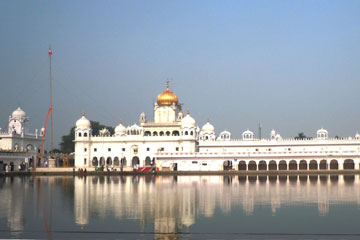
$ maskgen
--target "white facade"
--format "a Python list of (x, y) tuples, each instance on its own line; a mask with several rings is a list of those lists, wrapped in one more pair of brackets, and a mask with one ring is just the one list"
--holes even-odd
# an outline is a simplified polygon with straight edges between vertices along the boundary
[(354, 138), (340, 139), (329, 139), (327, 130), (323, 129), (318, 130), (314, 139), (283, 139), (275, 130), (271, 131), (269, 139), (256, 139), (252, 131), (247, 130), (242, 133), (242, 139), (236, 140), (231, 138), (230, 131), (223, 131), (216, 137), (215, 127), (208, 121), (201, 129), (196, 125), (196, 121), (188, 113), (184, 116), (176, 95), (168, 88), (158, 96), (157, 101), (154, 105), (154, 117), (153, 122), (148, 122), (144, 113), (140, 115), (140, 123), (125, 127), (120, 123), (116, 128), (113, 136), (105, 129), (97, 136), (93, 136), (90, 121), (83, 117), (77, 121), (75, 132), (75, 167), (93, 167), (102, 166), (117, 167), (121, 166), (131, 168), (136, 165), (145, 166), (154, 164), (162, 170), (195, 171), (244, 170), (303, 170), (360, 169), (360, 135), (356, 134)]
[(75, 166), (81, 168), (102, 166), (109, 167), (118, 167), (131, 168), (135, 166), (144, 166), (153, 164), (155, 155), (160, 152), (197, 152), (197, 134), (195, 121), (188, 113), (184, 118), (181, 106), (178, 102), (176, 95), (168, 88), (158, 96), (157, 101), (154, 105), (154, 117), (153, 122), (148, 122), (144, 113), (141, 112), (139, 125), (136, 124), (126, 127), (120, 123), (115, 129), (115, 134), (111, 136), (107, 130), (100, 131), (99, 136), (93, 136), (90, 121), (83, 116), (76, 122), (75, 137)]
[(29, 118), (26, 114), (21, 108), (17, 108), (12, 114), (9, 119), (8, 129), (4, 131), (0, 127), (0, 171), (4, 170), (3, 168), (7, 166), (11, 166), (11, 169), (15, 171), (18, 170), (18, 166), (22, 163), (29, 165), (35, 166), (37, 153), (41, 146), (42, 131), (40, 132), (36, 129), (34, 133), (30, 133), (28, 128), (28, 124)]

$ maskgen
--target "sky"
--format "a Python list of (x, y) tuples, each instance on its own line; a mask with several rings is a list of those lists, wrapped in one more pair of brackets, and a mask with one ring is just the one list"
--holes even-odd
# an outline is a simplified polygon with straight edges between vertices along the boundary
[(179, 98), (185, 111), (189, 110), (200, 127), (208, 120), (214, 125), (217, 134), (226, 129), (232, 133), (234, 139), (240, 138), (243, 131), (250, 129), (258, 136), (258, 125), (262, 124), (262, 137), (268, 137), (273, 128), (285, 138), (295, 137), (299, 132), (304, 132), (306, 136), (315, 136), (316, 130), (323, 127), (328, 130), (330, 136), (349, 137), (360, 131), (360, 66), (360, 1), (239, 1), (184, 0), (172, 1), (127, 0), (119, 1), (65, 1), (29, 1), (0, 1), (0, 128), (7, 129), (9, 115), (19, 106), (30, 116), (29, 126), (32, 131), (43, 126), (49, 105), (49, 60), (47, 52), (50, 45), (53, 51), (52, 60), (54, 107), (54, 141), (57, 145), (84, 112), (87, 118), (115, 128), (121, 120), (125, 126), (137, 123), (141, 112), (145, 112), (150, 121), (153, 117), (153, 104), (158, 94), (165, 90), (166, 80), (170, 79), (170, 87)]

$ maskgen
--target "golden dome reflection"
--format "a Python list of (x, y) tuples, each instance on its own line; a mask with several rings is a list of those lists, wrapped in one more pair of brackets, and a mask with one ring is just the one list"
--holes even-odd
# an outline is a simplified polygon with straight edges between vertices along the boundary
[(166, 90), (158, 95), (157, 99), (157, 103), (160, 105), (170, 105), (174, 103), (177, 104), (178, 102), (178, 98), (169, 88), (169, 82), (167, 82), (167, 86)]

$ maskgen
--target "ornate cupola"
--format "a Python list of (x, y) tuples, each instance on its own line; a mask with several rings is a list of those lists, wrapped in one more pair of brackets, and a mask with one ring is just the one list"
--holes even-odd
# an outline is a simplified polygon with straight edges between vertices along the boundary
[(157, 123), (170, 123), (181, 122), (182, 116), (182, 109), (181, 104), (179, 104), (178, 98), (170, 89), (169, 85), (169, 81), (167, 81), (166, 87), (165, 91), (161, 93), (157, 96), (157, 100), (154, 105), (154, 122)]
[(170, 90), (169, 85), (169, 81), (167, 81), (167, 83), (166, 90), (158, 95), (157, 100), (157, 104), (161, 106), (163, 105), (167, 105), (178, 104), (178, 97)]

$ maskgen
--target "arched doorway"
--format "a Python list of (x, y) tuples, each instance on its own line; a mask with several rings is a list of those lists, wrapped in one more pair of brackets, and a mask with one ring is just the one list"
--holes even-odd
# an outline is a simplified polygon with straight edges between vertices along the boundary
[(257, 170), (257, 166), (255, 161), (250, 161), (248, 165), (248, 170)]
[(112, 161), (111, 157), (108, 157), (106, 161), (106, 165), (109, 165), (107, 166), (112, 165)]
[(327, 161), (325, 160), (321, 160), (320, 163), (320, 167), (319, 165), (320, 170), (324, 170), (328, 169)]
[(100, 166), (104, 166), (105, 165), (105, 161), (104, 157), (101, 157), (100, 160)]
[(98, 166), (98, 161), (97, 157), (94, 157), (92, 161), (92, 165), (95, 167)]
[(301, 160), (299, 164), (299, 170), (307, 170), (308, 168), (306, 160)]
[(331, 160), (330, 164), (330, 168), (331, 170), (335, 170), (338, 169), (338, 161), (334, 159), (335, 160)]
[(238, 170), (246, 170), (246, 162), (244, 161), (240, 161), (238, 165)]
[(15, 166), (14, 168), (14, 162), (10, 162), (10, 170), (11, 172), (14, 171)]
[(138, 157), (136, 156), (134, 156), (132, 160), (132, 167), (136, 166), (134, 165), (139, 165), (140, 163), (140, 161)]
[(120, 158), (116, 157), (114, 159), (114, 164), (115, 166), (119, 166), (119, 159)]
[(287, 164), (285, 160), (281, 160), (279, 163), (279, 167), (278, 165), (279, 169), (280, 170), (287, 170)]
[(344, 161), (343, 168), (344, 169), (354, 169), (355, 167), (354, 161), (351, 159), (347, 159)]
[(258, 170), (267, 170), (267, 165), (265, 161), (263, 160), (261, 160), (258, 165)]
[(309, 170), (317, 170), (318, 169), (318, 165), (316, 160), (311, 160), (309, 164)]
[(148, 155), (145, 159), (145, 166), (150, 166), (151, 164), (151, 159)]
[(297, 170), (298, 169), (297, 164), (295, 160), (291, 160), (289, 163), (289, 170)]
[(126, 157), (123, 157), (123, 159), (122, 157), (120, 162), (121, 166), (127, 166), (127, 162)]
[(232, 161), (228, 160), (225, 160), (223, 163), (223, 169), (226, 170), (232, 170)]
[(180, 136), (179, 131), (176, 130), (172, 132), (172, 136), (179, 136), (179, 134)]
[(277, 170), (277, 166), (276, 161), (272, 160), (269, 162), (268, 169), (269, 170)]

